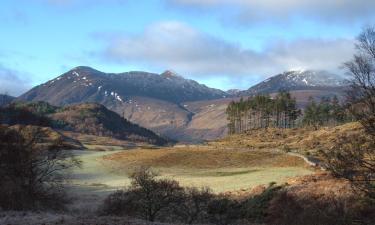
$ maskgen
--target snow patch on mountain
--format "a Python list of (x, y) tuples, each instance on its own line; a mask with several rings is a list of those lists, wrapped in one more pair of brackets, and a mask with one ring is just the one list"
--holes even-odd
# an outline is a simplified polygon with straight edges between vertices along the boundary
[(252, 87), (245, 91), (238, 92), (237, 95), (243, 96), (261, 93), (269, 93), (276, 92), (281, 89), (290, 90), (298, 90), (318, 88), (341, 87), (345, 85), (345, 79), (340, 76), (326, 71), (312, 70), (297, 70), (285, 72), (269, 78)]

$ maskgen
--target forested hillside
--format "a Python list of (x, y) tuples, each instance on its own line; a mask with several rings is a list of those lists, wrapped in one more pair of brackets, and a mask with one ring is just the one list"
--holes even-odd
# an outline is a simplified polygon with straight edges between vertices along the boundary
[(126, 140), (146, 142), (153, 144), (163, 145), (168, 141), (147, 129), (134, 124), (123, 118), (99, 104), (93, 103), (88, 103), (69, 105), (62, 107), (53, 106), (45, 102), (16, 102), (0, 109), (0, 123), (3, 124), (14, 125), (18, 124), (51, 127), (55, 129), (71, 131), (101, 136), (106, 136)]

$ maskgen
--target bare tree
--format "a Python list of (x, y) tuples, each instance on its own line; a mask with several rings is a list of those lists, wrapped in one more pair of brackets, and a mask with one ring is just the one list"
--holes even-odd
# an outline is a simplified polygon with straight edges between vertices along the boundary
[(338, 137), (334, 142), (333, 148), (321, 152), (322, 154), (327, 161), (327, 169), (332, 172), (335, 176), (349, 180), (355, 189), (361, 191), (371, 198), (375, 199), (375, 143), (373, 139), (373, 136), (369, 135), (346, 134)]
[(370, 197), (375, 199), (375, 142), (374, 138), (375, 134), (375, 27), (366, 27), (358, 37), (356, 45), (357, 52), (352, 60), (343, 64), (348, 73), (352, 78), (350, 81), (351, 87), (347, 95), (350, 106), (350, 110), (354, 118), (358, 120), (363, 126), (365, 130), (365, 134), (347, 134), (338, 138), (334, 143), (333, 148), (322, 152), (327, 162), (327, 167), (334, 175), (350, 180), (356, 189), (360, 189)]
[(79, 161), (72, 157), (68, 151), (61, 150), (59, 141), (51, 145), (43, 144), (43, 131), (39, 127), (29, 128), (22, 128), (17, 131), (1, 125), (0, 130), (0, 175), (2, 179), (0, 186), (0, 207), (7, 209), (22, 209), (29, 208), (34, 209), (37, 207), (58, 207), (62, 202), (64, 193), (62, 183), (64, 179), (64, 171), (72, 167), (79, 165)]
[(350, 110), (352, 114), (364, 127), (369, 134), (375, 135), (375, 27), (366, 27), (358, 37), (356, 45), (357, 52), (351, 61), (344, 63), (344, 66), (351, 77), (350, 84), (351, 87), (347, 94), (348, 101), (351, 105)]

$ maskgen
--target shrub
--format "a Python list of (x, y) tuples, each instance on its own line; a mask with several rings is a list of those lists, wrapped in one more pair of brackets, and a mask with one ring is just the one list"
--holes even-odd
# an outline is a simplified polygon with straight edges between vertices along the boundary
[(251, 221), (254, 221), (259, 222), (264, 221), (267, 216), (267, 211), (271, 201), (275, 195), (281, 188), (280, 186), (275, 186), (275, 183), (271, 183), (267, 189), (260, 194), (250, 198), (246, 200), (241, 203), (241, 209), (245, 218)]
[(241, 213), (241, 205), (235, 200), (233, 200), (225, 196), (219, 196), (209, 202), (208, 209), (209, 220), (215, 224), (222, 225), (230, 224), (236, 221), (240, 218), (241, 218), (240, 211)]
[(200, 188), (202, 189), (194, 188), (185, 188), (184, 191), (182, 200), (175, 210), (177, 217), (181, 221), (188, 224), (192, 224), (195, 222), (208, 222), (208, 209), (209, 203), (213, 200), (214, 196), (209, 188)]
[(338, 137), (334, 142), (332, 148), (328, 150), (320, 151), (326, 161), (326, 168), (330, 171), (337, 177), (344, 178), (350, 181), (355, 189), (360, 191), (375, 200), (375, 142), (373, 136), (365, 135), (346, 134)]
[(156, 174), (147, 168), (140, 168), (130, 176), (132, 180), (131, 186), (127, 189), (118, 191), (108, 197), (105, 201), (104, 207), (101, 211), (105, 214), (130, 215), (142, 218), (149, 221), (154, 221), (157, 219), (164, 220), (163, 215), (163, 211), (172, 211), (173, 206), (181, 202), (183, 195), (183, 188), (179, 185), (177, 181), (165, 179), (156, 179)]
[(363, 204), (360, 199), (351, 197), (336, 197), (333, 193), (325, 196), (313, 196), (309, 195), (305, 196), (300, 196), (294, 195), (285, 191), (282, 191), (272, 200), (268, 209), (268, 215), (267, 220), (269, 224), (288, 225), (297, 225), (302, 224), (309, 225), (324, 224), (337, 225), (360, 224), (374, 224), (374, 206), (370, 204)]

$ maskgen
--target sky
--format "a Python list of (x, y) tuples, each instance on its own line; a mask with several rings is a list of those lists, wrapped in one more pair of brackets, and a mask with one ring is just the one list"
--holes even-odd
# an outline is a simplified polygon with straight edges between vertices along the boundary
[(373, 25), (375, 21), (375, 1), (370, 0), (197, 0), (0, 0), (0, 93), (6, 93), (17, 96), (34, 86), (45, 82), (77, 66), (89, 66), (104, 72), (144, 71), (161, 73), (165, 70), (172, 70), (186, 78), (193, 79), (208, 86), (224, 90), (233, 89), (245, 89), (269, 77), (284, 71), (309, 69), (330, 71), (338, 74), (343, 73), (341, 66), (343, 62), (350, 60), (355, 51), (354, 44), (355, 39), (363, 27)]

